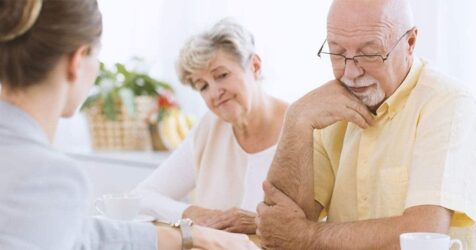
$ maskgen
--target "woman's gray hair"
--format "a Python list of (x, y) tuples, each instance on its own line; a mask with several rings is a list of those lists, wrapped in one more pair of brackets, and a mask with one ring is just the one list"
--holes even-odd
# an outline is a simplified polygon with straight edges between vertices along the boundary
[(207, 69), (211, 60), (213, 59), (217, 51), (221, 50), (232, 56), (245, 69), (250, 59), (255, 52), (255, 47), (253, 35), (249, 31), (245, 30), (242, 26), (230, 19), (222, 19), (209, 30), (191, 37), (181, 49), (176, 66), (178, 76), (181, 82), (184, 84), (193, 86), (191, 74)]

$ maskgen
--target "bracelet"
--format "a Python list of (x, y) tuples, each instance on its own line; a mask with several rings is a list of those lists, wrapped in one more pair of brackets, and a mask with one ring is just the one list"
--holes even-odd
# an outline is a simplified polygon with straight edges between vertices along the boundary
[(188, 218), (183, 218), (185, 219), (181, 219), (175, 223), (172, 223), (171, 226), (175, 228), (179, 228), (181, 232), (182, 238), (182, 249), (192, 249), (193, 247), (193, 240), (192, 236), (191, 227), (193, 225), (193, 221), (192, 220)]

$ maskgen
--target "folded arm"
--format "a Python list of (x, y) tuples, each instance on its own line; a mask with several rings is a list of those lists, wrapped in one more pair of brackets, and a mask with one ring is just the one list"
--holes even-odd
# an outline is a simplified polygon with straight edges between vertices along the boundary
[[(258, 207), (259, 220), (258, 225), (258, 231), (261, 236), (261, 242), (263, 246), (272, 249), (278, 246), (282, 249), (399, 249), (399, 237), (400, 233), (420, 231), (444, 233), (448, 232), (452, 215), (452, 211), (440, 206), (428, 205), (418, 206), (407, 208), (401, 216), (344, 223), (321, 223), (308, 220), (301, 209), (290, 198), (268, 183), (265, 183), (265, 192), (275, 205), (271, 206), (261, 203)], [(317, 203), (318, 210), (322, 209), (321, 205)]]
[[(373, 118), (367, 107), (345, 89), (339, 81), (334, 80), (312, 91), (291, 105), (286, 115), (286, 118), (282, 133), (275, 157), (270, 168), (267, 179), (271, 183), (297, 203), (304, 211), (308, 219), (316, 220), (319, 215), (316, 204), (314, 201), (313, 158), (313, 129), (322, 129), (339, 121), (344, 120), (354, 123), (365, 129), (373, 123)], [(267, 196), (265, 194), (265, 203), (271, 204)]]

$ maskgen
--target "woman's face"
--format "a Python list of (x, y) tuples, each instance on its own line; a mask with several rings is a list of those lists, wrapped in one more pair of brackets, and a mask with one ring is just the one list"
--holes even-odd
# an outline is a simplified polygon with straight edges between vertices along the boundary
[(260, 67), (260, 58), (254, 55), (250, 60), (245, 69), (228, 53), (219, 50), (211, 61), (208, 68), (193, 75), (192, 76), (193, 87), (199, 92), (206, 103), (209, 109), (226, 122), (236, 123), (246, 116), (250, 110), (253, 103), (253, 98), (259, 89), (256, 81), (258, 80)]

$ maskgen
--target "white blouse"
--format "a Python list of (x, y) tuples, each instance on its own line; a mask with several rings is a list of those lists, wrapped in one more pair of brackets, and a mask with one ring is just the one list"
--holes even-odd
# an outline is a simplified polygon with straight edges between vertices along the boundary
[[(263, 191), (261, 186), (266, 176), (276, 149), (276, 144), (260, 152), (251, 154), (245, 152), (238, 143), (234, 135), (231, 124), (224, 122), (209, 111), (180, 146), (173, 154), (156, 169), (153, 174), (138, 185), (134, 191), (143, 195), (142, 206), (142, 213), (164, 220), (173, 221), (181, 218), (184, 210), (190, 205), (194, 205), (206, 208), (224, 210), (234, 207), (255, 212), (257, 204), (263, 200)], [(191, 204), (181, 202), (191, 191), (195, 191), (190, 196)]]

